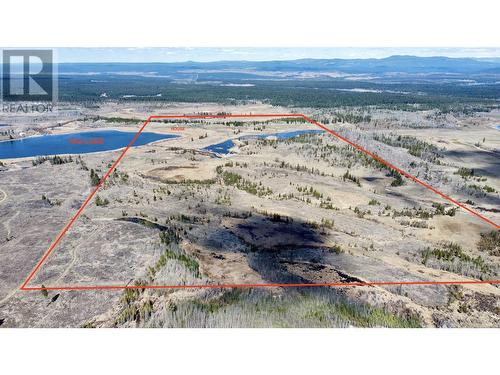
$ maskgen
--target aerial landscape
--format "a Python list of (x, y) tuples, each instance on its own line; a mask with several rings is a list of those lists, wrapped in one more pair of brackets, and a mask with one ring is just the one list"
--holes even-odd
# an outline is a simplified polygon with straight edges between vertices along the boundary
[(298, 327), (303, 328), (358, 327), (500, 327), (500, 57), (490, 58), (396, 55), (373, 58), (319, 58), (247, 61), (237, 60), (158, 62), (62, 62), (58, 64), (58, 99), (52, 112), (29, 111), (24, 102), (3, 102), (0, 123), (0, 327), (152, 327), (161, 328)]

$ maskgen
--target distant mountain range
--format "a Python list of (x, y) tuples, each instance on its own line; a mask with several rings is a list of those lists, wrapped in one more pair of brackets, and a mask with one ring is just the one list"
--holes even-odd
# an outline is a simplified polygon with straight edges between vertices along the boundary
[(65, 63), (59, 64), (59, 73), (121, 73), (125, 72), (152, 73), (156, 75), (181, 73), (186, 72), (220, 72), (225, 71), (246, 72), (309, 72), (313, 73), (326, 72), (338, 72), (350, 74), (374, 74), (383, 75), (392, 73), (421, 74), (430, 74), (434, 73), (445, 74), (449, 73), (462, 74), (500, 74), (500, 59), (485, 59), (463, 58), (402, 56), (393, 56), (381, 59), (306, 59), (283, 61), (263, 61), (259, 62), (249, 61), (188, 62), (174, 63)]
[(243, 100), (262, 100), (278, 105), (325, 107), (348, 105), (404, 105), (415, 103), (435, 107), (438, 102), (444, 107), (449, 105), (450, 101), (498, 101), (500, 97), (500, 60), (488, 59), (403, 56), (399, 55), (381, 59), (306, 59), (283, 61), (237, 61), (158, 63), (65, 63), (59, 65), (59, 97), (69, 100), (94, 100), (98, 98), (108, 98), (124, 100), (151, 100), (197, 102), (223, 102)]

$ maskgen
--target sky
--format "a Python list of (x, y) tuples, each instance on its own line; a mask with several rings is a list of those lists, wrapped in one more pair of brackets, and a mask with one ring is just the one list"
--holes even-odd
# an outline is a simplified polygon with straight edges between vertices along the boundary
[(395, 55), (436, 56), (484, 58), (500, 58), (500, 48), (376, 48), (237, 48), (198, 48), (193, 48), (57, 48), (57, 59), (59, 63), (76, 62), (174, 62), (196, 61), (203, 62), (227, 60), (266, 61), (273, 60), (289, 60), (307, 58), (382, 58)]

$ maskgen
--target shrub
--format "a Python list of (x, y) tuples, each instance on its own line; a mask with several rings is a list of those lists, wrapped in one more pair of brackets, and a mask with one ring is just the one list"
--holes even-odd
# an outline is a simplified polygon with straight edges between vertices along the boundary
[(231, 186), (235, 186), (237, 189), (245, 191), (251, 194), (259, 196), (259, 197), (267, 195), (272, 194), (272, 190), (245, 179), (238, 174), (231, 172), (226, 172), (226, 171), (222, 173), (222, 178), (225, 184)]
[(500, 231), (493, 231), (486, 233), (481, 233), (481, 237), (477, 245), (478, 249), (481, 251), (487, 252), (491, 255), (496, 256), (500, 256)]
[(401, 174), (397, 171), (393, 169), (391, 169), (387, 176), (389, 177), (393, 177), (394, 179), (391, 184), (391, 186), (395, 187), (404, 185), (404, 181)]
[(466, 179), (474, 176), (474, 169), (464, 168), (466, 167), (460, 167), (457, 172), (453, 173), (459, 175), (463, 178)]
[(479, 256), (474, 258), (464, 252), (459, 244), (449, 242), (442, 245), (442, 248), (429, 248), (425, 249), (422, 253), (422, 264), (427, 265), (428, 261), (433, 258), (439, 261), (442, 261), (446, 263), (453, 263), (457, 261), (474, 266), (478, 270), (482, 273), (486, 274), (490, 274), (492, 272), (491, 267), (487, 264), (483, 258)]
[(343, 176), (343, 180), (350, 180), (357, 184), (359, 186), (361, 186), (359, 178), (356, 177), (351, 174), (350, 173), (348, 169), (344, 174)]
[(484, 187), (483, 185), (483, 190), (486, 192), (491, 193), (495, 193), (496, 191), (493, 187), (486, 185)]
[(94, 186), (98, 186), (101, 180), (101, 179), (98, 174), (93, 170), (95, 169), (91, 169), (90, 174), (91, 185)]
[(102, 199), (98, 194), (96, 197), (96, 205), (99, 206), (107, 206), (109, 204), (109, 200), (106, 198)]

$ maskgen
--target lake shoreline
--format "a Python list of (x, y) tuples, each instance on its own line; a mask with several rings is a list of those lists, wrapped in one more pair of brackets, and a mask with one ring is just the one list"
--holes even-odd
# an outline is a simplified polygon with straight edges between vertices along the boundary
[(232, 154), (237, 154), (240, 146), (237, 142), (242, 142), (246, 140), (250, 140), (254, 139), (261, 140), (284, 140), (289, 139), (303, 135), (310, 134), (320, 134), (324, 133), (324, 130), (312, 129), (305, 130), (297, 130), (285, 132), (281, 132), (265, 134), (245, 135), (235, 138), (231, 139), (205, 147), (201, 150), (212, 153), (219, 156), (226, 156)]
[[(79, 132), (59, 134), (39, 135), (13, 140), (4, 141), (0, 142), (0, 159), (6, 161), (13, 161), (30, 160), (39, 157), (44, 157), (78, 155), (85, 155), (89, 154), (113, 152), (122, 150), (128, 146), (137, 132), (126, 132), (112, 129), (114, 130), (92, 130)], [(22, 146), (29, 147), (26, 143), (34, 140), (37, 141), (44, 137), (51, 138), (50, 141), (54, 142), (56, 137), (61, 139), (65, 144), (62, 146), (64, 150), (60, 152), (39, 152), (35, 152), (31, 155), (13, 156), (15, 157), (3, 156), (1, 148), (6, 142), (15, 143), (16, 145), (23, 144)], [(93, 146), (102, 146), (102, 144), (74, 144), (66, 143), (69, 139), (81, 137), (97, 138), (101, 138), (106, 135), (110, 137), (117, 136), (123, 137), (130, 136), (130, 140), (127, 139), (108, 149), (92, 150), (88, 151), (84, 149), (89, 145), (89, 149)], [(131, 147), (133, 148), (142, 146), (155, 144), (160, 142), (182, 138), (182, 136), (177, 134), (172, 134), (148, 132), (142, 132)], [(78, 152), (65, 152), (67, 147), (81, 148)], [(151, 141), (137, 142), (142, 137), (149, 137), (154, 137)], [(49, 147), (49, 145), (41, 145), (37, 144), (34, 146)], [(116, 142), (120, 142), (120, 140), (115, 139)], [(5, 151), (7, 155), (9, 151)]]

